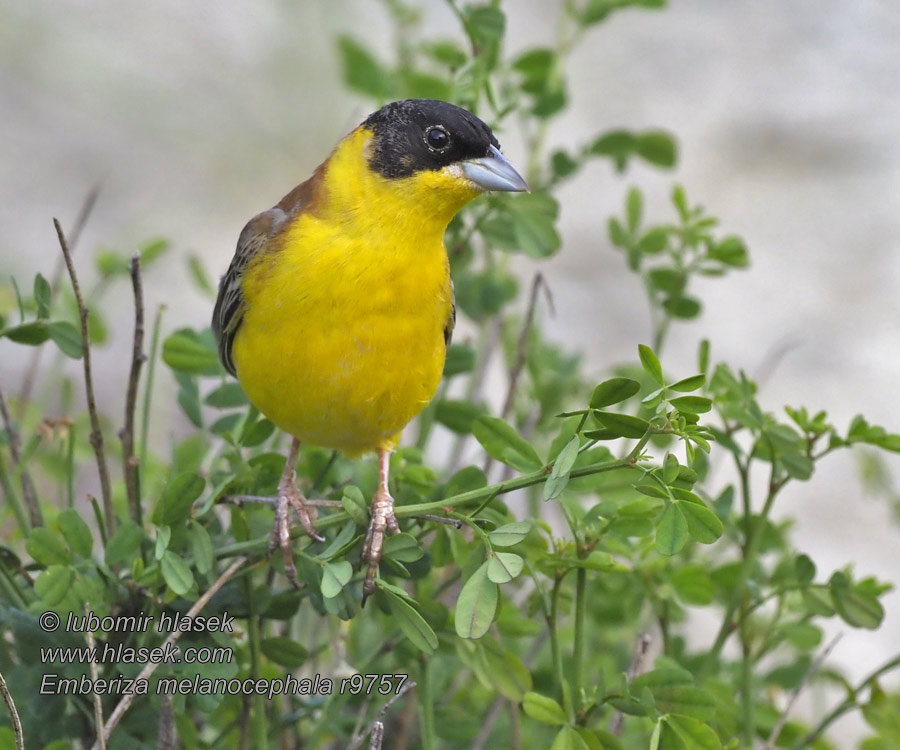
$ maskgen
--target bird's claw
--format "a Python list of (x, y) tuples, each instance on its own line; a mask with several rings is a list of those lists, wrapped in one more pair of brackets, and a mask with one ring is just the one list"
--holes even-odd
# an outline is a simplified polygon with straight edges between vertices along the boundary
[(288, 579), (295, 588), (300, 588), (292, 552), (289, 521), (289, 508), (293, 510), (307, 535), (316, 541), (324, 542), (325, 538), (316, 532), (314, 525), (316, 517), (316, 508), (307, 505), (304, 497), (297, 487), (294, 474), (292, 473), (279, 483), (273, 530), (269, 546), (269, 555), (277, 548), (281, 549), (284, 561), (285, 573)]
[(363, 587), (362, 600), (363, 607), (367, 599), (375, 591), (375, 579), (382, 554), (385, 535), (399, 533), (400, 529), (394, 511), (394, 502), (392, 497), (384, 488), (380, 488), (373, 498), (371, 507), (372, 511), (367, 533), (363, 546), (361, 559), (367, 566)]

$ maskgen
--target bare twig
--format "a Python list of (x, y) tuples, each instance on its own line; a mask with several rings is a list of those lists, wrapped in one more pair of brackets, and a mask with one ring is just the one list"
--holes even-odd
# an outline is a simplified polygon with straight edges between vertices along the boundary
[(374, 718), (370, 728), (364, 732), (355, 735), (346, 750), (357, 750), (362, 744), (366, 736), (371, 733), (372, 739), (369, 745), (369, 750), (380, 750), (383, 738), (383, 720), (387, 712), (393, 704), (418, 684), (413, 681), (407, 680), (402, 686), (400, 690), (387, 701), (378, 712)]
[[(270, 496), (246, 495), (228, 495), (218, 498), (217, 502), (236, 505), (240, 506), (246, 503), (264, 504), (265, 505), (276, 506), (278, 502), (278, 497)], [(304, 504), (311, 507), (338, 508), (342, 508), (343, 504), (339, 501), (322, 499), (304, 499)]]
[(129, 509), (136, 524), (142, 527), (142, 511), (141, 506), (139, 464), (134, 452), (134, 421), (141, 367), (146, 358), (143, 349), (144, 327), (144, 311), (143, 292), (140, 271), (140, 256), (136, 254), (132, 257), (130, 268), (134, 297), (135, 311), (135, 323), (131, 363), (125, 406), (124, 425), (120, 433), (123, 451), (123, 472)]
[(15, 738), (17, 750), (24, 750), (24, 737), (21, 722), (16, 707), (2, 673), (0, 673), (0, 693), (9, 711)]
[(787, 721), (789, 715), (801, 692), (805, 688), (843, 636), (843, 633), (838, 633), (826, 646), (809, 667), (800, 682), (794, 690), (784, 710), (773, 727), (763, 750), (772, 750), (778, 737)]
[[(97, 737), (97, 743), (100, 750), (105, 750), (106, 744), (103, 734), (104, 721), (102, 704), (100, 696), (97, 692), (92, 690), (92, 699)], [(89, 669), (92, 681), (96, 686), (99, 674), (97, 663), (92, 659), (89, 662)], [(93, 631), (86, 629), (86, 638), (89, 649), (93, 651), (96, 646)], [(88, 621), (90, 614), (89, 605), (85, 601), (84, 606), (85, 620)]]
[(159, 727), (157, 745), (157, 750), (175, 750), (177, 743), (177, 737), (175, 727), (175, 716), (172, 698), (169, 694), (163, 693), (160, 697)]
[[(500, 414), (501, 418), (507, 419), (512, 409), (518, 388), (520, 376), (527, 362), (529, 337), (534, 323), (534, 317), (539, 290), (543, 287), (546, 295), (549, 308), (553, 311), (553, 305), (549, 290), (541, 273), (536, 273), (533, 278), (524, 320), (520, 332), (517, 347), (516, 358), (510, 371), (508, 388)], [(494, 464), (492, 456), (487, 456), (483, 468), (486, 475)]]
[(83, 363), (87, 403), (91, 424), (90, 442), (94, 450), (97, 461), (105, 519), (107, 537), (111, 537), (115, 530), (115, 522), (108, 469), (94, 393), (92, 372), (91, 367), (88, 311), (83, 299), (72, 259), (71, 251), (59, 221), (54, 218), (54, 224), (68, 271), (79, 312), (83, 353)]
[[(35, 488), (27, 468), (23, 465), (19, 470), (24, 502), (28, 510), (32, 527), (43, 526), (43, 518), (37, 500)], [(20, 437), (13, 423), (2, 389), (0, 389), (0, 414), (9, 437), (9, 445), (14, 469), (21, 463), (21, 450)]]
[[(45, 347), (36, 347), (33, 352), (25, 375), (19, 395), (18, 417), (21, 419), (28, 401), (30, 400), (40, 365), (40, 360)], [(96, 203), (100, 188), (98, 184), (88, 192), (68, 236), (71, 249), (74, 251), (84, 227)], [(60, 284), (65, 267), (64, 261), (61, 257), (57, 262), (50, 282), (51, 294), (51, 300)]]
[[(223, 572), (203, 595), (199, 597), (186, 614), (186, 618), (194, 618), (206, 605), (219, 589), (227, 583), (248, 560), (248, 556), (240, 556)], [(126, 693), (116, 706), (103, 728), (103, 740), (108, 740), (112, 732), (118, 724), (134, 700), (136, 693)], [(158, 667), (160, 663), (147, 663), (135, 679), (137, 681), (148, 680)], [(160, 646), (164, 651), (168, 645), (177, 641), (185, 631), (177, 630), (170, 633)], [(100, 750), (100, 745), (96, 741), (91, 750)]]
[[(628, 681), (630, 682), (643, 670), (643, 663), (649, 650), (652, 641), (650, 634), (645, 632), (638, 635), (637, 642), (627, 674)], [(615, 736), (620, 735), (623, 729), (624, 719), (624, 714), (620, 711), (616, 711), (612, 719), (609, 731)]]

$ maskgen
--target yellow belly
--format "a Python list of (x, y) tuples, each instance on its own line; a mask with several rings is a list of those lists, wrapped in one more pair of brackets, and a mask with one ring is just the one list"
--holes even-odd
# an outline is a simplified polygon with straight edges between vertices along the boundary
[(355, 454), (394, 446), (403, 427), (425, 407), (435, 393), (442, 374), (445, 352), (443, 331), (450, 314), (451, 294), (448, 264), (440, 233), (423, 239), (390, 228), (363, 236), (348, 236), (345, 227), (303, 215), (279, 239), (280, 248), (260, 253), (244, 276), (245, 315), (234, 341), (233, 352), (237, 375), (252, 403), (280, 428), (302, 441)]

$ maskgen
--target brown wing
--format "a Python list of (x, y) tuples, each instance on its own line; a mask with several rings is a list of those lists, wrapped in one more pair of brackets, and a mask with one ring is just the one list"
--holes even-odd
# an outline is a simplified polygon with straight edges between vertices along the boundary
[(226, 370), (233, 375), (236, 375), (232, 354), (233, 341), (244, 317), (243, 277), (249, 263), (260, 251), (275, 232), (284, 222), (286, 215), (278, 206), (256, 216), (245, 226), (240, 235), (234, 256), (227, 271), (220, 281), (218, 295), (212, 316), (212, 329), (217, 340), (220, 359)]
[(220, 281), (217, 300), (213, 311), (212, 326), (218, 345), (220, 360), (228, 372), (236, 376), (232, 353), (233, 341), (244, 317), (243, 276), (250, 262), (285, 225), (288, 220), (309, 209), (314, 205), (319, 184), (323, 176), (325, 163), (317, 168), (311, 178), (293, 189), (273, 208), (259, 214), (249, 221), (240, 234), (234, 256), (227, 271)]

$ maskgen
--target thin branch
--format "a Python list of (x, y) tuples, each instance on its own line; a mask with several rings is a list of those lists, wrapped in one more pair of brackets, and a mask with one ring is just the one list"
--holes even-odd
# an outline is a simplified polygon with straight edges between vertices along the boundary
[[(631, 682), (636, 676), (640, 674), (643, 668), (643, 664), (652, 642), (651, 635), (645, 632), (638, 635), (637, 642), (627, 674), (628, 681)], [(624, 720), (624, 714), (620, 711), (616, 711), (612, 719), (609, 731), (615, 736), (619, 736), (623, 730)]]
[(115, 519), (113, 510), (109, 474), (94, 393), (91, 365), (88, 310), (84, 303), (68, 243), (58, 220), (54, 218), (54, 224), (68, 271), (79, 312), (83, 353), (83, 362), (87, 403), (91, 424), (90, 442), (95, 452), (98, 468), (105, 519), (107, 537), (111, 538), (115, 530)]
[[(97, 692), (92, 690), (92, 699), (97, 737), (96, 742), (100, 750), (106, 750), (106, 743), (103, 734), (104, 721), (102, 704), (100, 696)], [(99, 672), (97, 664), (92, 658), (89, 663), (89, 668), (93, 685), (96, 685), (98, 680)], [(88, 647), (92, 652), (95, 648), (95, 641), (93, 631), (87, 628), (86, 637)], [(86, 601), (84, 605), (85, 619), (88, 620), (90, 615), (89, 605)]]
[[(28, 510), (32, 527), (43, 526), (43, 519), (37, 499), (36, 491), (29, 472), (23, 464), (19, 470), (24, 501)], [(21, 448), (20, 437), (13, 423), (2, 389), (0, 389), (0, 414), (9, 437), (9, 444), (14, 470), (18, 467), (21, 461)]]
[(177, 746), (177, 736), (175, 726), (175, 716), (172, 698), (169, 694), (163, 693), (160, 697), (159, 727), (157, 745), (157, 750), (175, 750)]
[[(543, 287), (545, 291), (550, 309), (553, 310), (552, 298), (542, 274), (538, 272), (534, 275), (525, 316), (519, 336), (515, 361), (510, 371), (508, 388), (500, 414), (501, 418), (507, 419), (512, 409), (519, 384), (521, 374), (527, 362), (529, 340), (534, 321), (534, 317), (539, 290)], [(492, 456), (487, 456), (482, 469), (486, 475), (494, 464)]]
[(122, 443), (123, 453), (123, 471), (129, 508), (133, 519), (137, 525), (142, 526), (142, 511), (141, 506), (139, 464), (134, 452), (134, 422), (141, 366), (146, 359), (143, 349), (144, 327), (144, 310), (143, 291), (140, 270), (140, 256), (136, 254), (132, 257), (130, 268), (134, 297), (135, 311), (135, 323), (130, 371), (126, 395), (124, 425), (119, 435)]
[[(192, 619), (203, 609), (210, 600), (235, 574), (249, 559), (245, 556), (240, 556), (228, 567), (210, 587), (193, 605), (186, 614), (186, 618)], [(111, 714), (103, 729), (102, 735), (104, 740), (108, 740), (111, 734), (133, 702), (136, 696), (135, 692), (124, 695)], [(158, 669), (159, 663), (149, 662), (135, 678), (136, 681), (147, 680)], [(170, 633), (160, 646), (164, 651), (168, 645), (177, 641), (185, 631), (177, 630)], [(99, 743), (95, 742), (91, 750), (101, 750)]]
[(24, 750), (24, 737), (21, 722), (14, 702), (1, 672), (0, 674), (0, 693), (9, 711), (16, 742), (16, 750)]
[[(402, 688), (383, 705), (374, 718), (370, 728), (360, 734), (355, 735), (346, 750), (357, 750), (361, 745), (366, 736), (371, 733), (373, 738), (369, 746), (370, 750), (373, 748), (380, 749), (383, 736), (383, 720), (391, 706), (409, 691), (418, 685), (415, 681), (408, 680), (403, 683)], [(375, 740), (377, 732), (377, 744), (373, 744)]]
[[(33, 387), (36, 382), (44, 347), (36, 347), (33, 351), (19, 395), (18, 416), (20, 420), (24, 414), (24, 409), (31, 398)], [(85, 225), (93, 210), (99, 194), (100, 186), (96, 185), (87, 194), (69, 234), (70, 248), (74, 251)], [(52, 301), (61, 281), (65, 266), (62, 258), (57, 261), (50, 283)]]
[(800, 682), (793, 692), (785, 708), (772, 729), (763, 750), (772, 750), (787, 720), (789, 715), (801, 692), (809, 683), (814, 675), (820, 668), (842, 637), (844, 633), (838, 633), (826, 646), (819, 655), (810, 665)]

